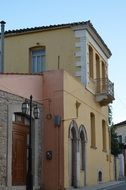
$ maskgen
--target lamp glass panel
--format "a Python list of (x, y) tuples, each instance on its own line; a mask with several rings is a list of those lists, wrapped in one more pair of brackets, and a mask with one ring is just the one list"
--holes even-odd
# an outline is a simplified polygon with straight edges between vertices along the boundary
[(29, 106), (27, 102), (24, 102), (22, 105), (22, 113), (23, 113), (27, 114), (29, 109)]
[(40, 111), (38, 107), (36, 107), (38, 106), (34, 107), (33, 114), (35, 119), (39, 119), (40, 115)]

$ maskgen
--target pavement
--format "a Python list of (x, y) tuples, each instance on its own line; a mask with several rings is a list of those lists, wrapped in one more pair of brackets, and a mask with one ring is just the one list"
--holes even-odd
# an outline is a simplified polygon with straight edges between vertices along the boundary
[(113, 187), (117, 185), (120, 185), (126, 182), (124, 181), (113, 181), (106, 183), (102, 183), (95, 186), (89, 186), (91, 187), (88, 186), (80, 189), (83, 190), (99, 190), (106, 189), (113, 186)]
[(122, 185), (120, 184), (126, 183), (126, 181), (124, 180), (122, 181), (114, 181), (103, 183), (98, 184), (94, 186), (88, 186), (81, 188), (70, 188), (70, 190), (105, 190), (109, 188), (109, 187), (113, 187), (117, 185)]

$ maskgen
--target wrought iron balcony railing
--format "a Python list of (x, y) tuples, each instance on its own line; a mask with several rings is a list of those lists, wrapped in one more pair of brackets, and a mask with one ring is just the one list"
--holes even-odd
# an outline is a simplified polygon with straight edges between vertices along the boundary
[(96, 79), (96, 100), (102, 104), (100, 105), (104, 104), (103, 105), (105, 104), (106, 105), (110, 103), (114, 100), (114, 83), (113, 83), (107, 78), (98, 78), (100, 79)]

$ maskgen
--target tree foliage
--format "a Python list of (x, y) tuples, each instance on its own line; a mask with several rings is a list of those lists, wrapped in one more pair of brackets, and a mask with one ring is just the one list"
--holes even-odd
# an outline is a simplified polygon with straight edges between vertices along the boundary
[(118, 138), (118, 137), (115, 131), (115, 127), (113, 126), (111, 126), (111, 154), (115, 155), (113, 156), (119, 156), (117, 155), (122, 153), (123, 144), (119, 143)]
[(117, 133), (116, 135), (114, 124), (113, 126), (112, 115), (112, 107), (110, 104), (108, 107), (108, 120), (110, 129), (111, 139), (111, 154), (115, 155), (113, 156), (119, 156), (117, 155), (122, 153), (123, 144), (119, 143)]

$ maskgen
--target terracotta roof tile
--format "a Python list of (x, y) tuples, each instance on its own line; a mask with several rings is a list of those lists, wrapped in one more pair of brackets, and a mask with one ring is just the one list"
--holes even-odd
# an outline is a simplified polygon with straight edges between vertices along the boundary
[(83, 25), (81, 26), (85, 25), (83, 26), (88, 26), (93, 30), (96, 35), (100, 40), (106, 48), (108, 51), (111, 57), (112, 53), (111, 52), (101, 37), (96, 30), (93, 25), (90, 21), (89, 19), (88, 21), (76, 22), (64, 24), (51, 25), (47, 26), (43, 26), (28, 28), (21, 29), (11, 30), (5, 31), (5, 36), (10, 36), (23, 34), (31, 32), (39, 32), (47, 30), (53, 30), (58, 29), (71, 27), (76, 26)]

